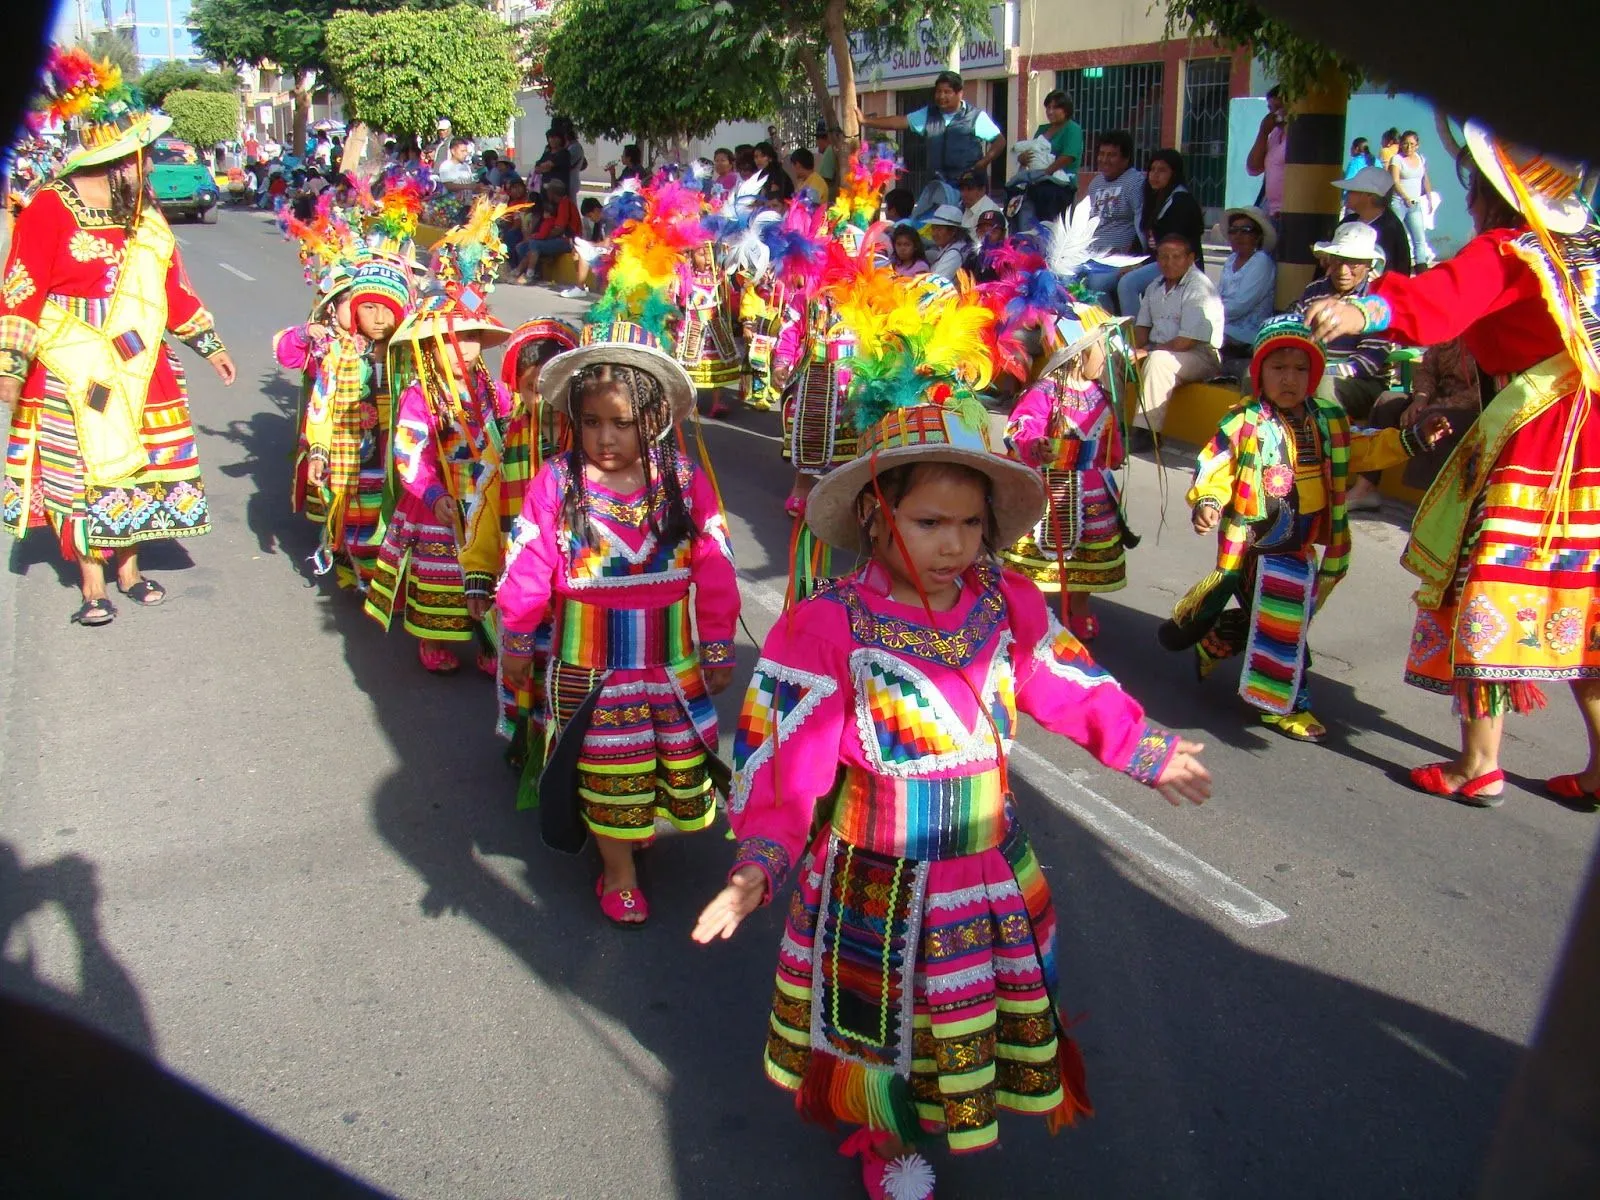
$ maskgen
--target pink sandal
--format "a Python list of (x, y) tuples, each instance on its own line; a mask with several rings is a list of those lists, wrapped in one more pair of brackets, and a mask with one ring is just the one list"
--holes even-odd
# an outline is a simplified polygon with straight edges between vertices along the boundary
[(627, 929), (635, 929), (643, 926), (649, 918), (649, 906), (642, 890), (637, 887), (606, 891), (603, 873), (596, 883), (596, 893), (599, 898), (602, 914), (616, 926)]
[(1069, 614), (1068, 621), (1068, 627), (1071, 633), (1081, 642), (1085, 643), (1093, 641), (1098, 635), (1100, 627), (1097, 617), (1091, 613), (1081, 614)]
[(800, 517), (805, 510), (805, 499), (797, 495), (791, 494), (786, 500), (784, 505), (785, 511), (791, 517)]
[(932, 1166), (919, 1153), (911, 1152), (890, 1159), (882, 1151), (895, 1142), (890, 1134), (862, 1127), (847, 1138), (840, 1148), (840, 1154), (846, 1157), (860, 1156), (862, 1164), (862, 1178), (869, 1200), (932, 1200), (935, 1178)]
[(477, 669), (482, 673), (492, 678), (497, 677), (497, 657), (492, 651), (482, 651), (477, 655), (476, 662)]
[(451, 651), (434, 642), (419, 641), (418, 658), (424, 669), (430, 673), (438, 675), (450, 675), (459, 670), (460, 664), (459, 658)]

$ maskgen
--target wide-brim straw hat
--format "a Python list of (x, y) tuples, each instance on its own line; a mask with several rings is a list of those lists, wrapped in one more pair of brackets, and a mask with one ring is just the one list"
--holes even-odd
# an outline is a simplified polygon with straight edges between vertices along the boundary
[(1380, 271), (1386, 266), (1386, 255), (1377, 237), (1377, 229), (1363, 221), (1351, 220), (1337, 226), (1330, 241), (1314, 243), (1313, 250), (1316, 254), (1343, 260), (1368, 263), (1374, 271)]
[(89, 167), (103, 165), (122, 159), (150, 145), (170, 129), (173, 120), (167, 114), (134, 108), (110, 121), (83, 123), (79, 129), (80, 146), (67, 157), (62, 168), (62, 174)]
[[(577, 417), (569, 409), (571, 379), (586, 367), (602, 364), (635, 368), (655, 378), (664, 393), (673, 425), (686, 420), (695, 412), (695, 386), (683, 366), (660, 346), (659, 339), (641, 326), (627, 321), (585, 326), (578, 346), (551, 358), (540, 371), (540, 391), (546, 402), (577, 424)], [(671, 426), (657, 435), (665, 438)]]
[(392, 335), (390, 342), (431, 341), (439, 337), (450, 338), (473, 333), (484, 347), (497, 346), (509, 339), (512, 331), (488, 312), (485, 299), (475, 289), (466, 288), (454, 293), (435, 293), (420, 298), (417, 307)]
[[(1463, 130), (1465, 141), (1474, 162), (1505, 199), (1526, 218), (1532, 215), (1526, 210), (1531, 206), (1544, 226), (1552, 233), (1567, 235), (1578, 233), (1593, 219), (1582, 195), (1584, 172), (1581, 164), (1498, 139), (1487, 127), (1476, 121), (1468, 121)], [(1513, 172), (1527, 195), (1527, 201), (1520, 197), (1511, 180)]]
[(1130, 324), (1134, 318), (1120, 318), (1095, 305), (1079, 305), (1070, 313), (1058, 317), (1055, 327), (1055, 337), (1062, 342), (1046, 362), (1040, 373), (1041, 379), (1064, 366), (1116, 326)]
[(1260, 231), (1261, 240), (1260, 249), (1269, 255), (1275, 251), (1277, 240), (1277, 230), (1268, 215), (1260, 208), (1254, 205), (1229, 208), (1225, 211), (1223, 219), (1224, 231), (1234, 216), (1244, 216), (1257, 226)]
[(852, 553), (864, 551), (857, 514), (857, 499), (879, 474), (908, 463), (954, 463), (974, 469), (989, 478), (998, 546), (1010, 545), (1036, 525), (1044, 511), (1045, 495), (1040, 475), (1033, 469), (992, 452), (988, 444), (986, 427), (974, 429), (963, 423), (955, 410), (934, 404), (894, 409), (861, 436), (862, 454), (818, 479), (807, 500), (805, 518), (814, 535), (829, 544)]

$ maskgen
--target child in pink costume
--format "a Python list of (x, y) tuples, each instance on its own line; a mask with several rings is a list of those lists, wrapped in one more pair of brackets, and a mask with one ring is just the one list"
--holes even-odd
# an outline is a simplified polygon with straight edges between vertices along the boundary
[[(616, 924), (635, 926), (648, 918), (648, 905), (635, 875), (633, 851), (651, 840), (657, 816), (686, 831), (706, 829), (716, 817), (709, 765), (717, 747), (716, 715), (709, 697), (731, 683), (739, 595), (724, 517), (707, 477), (680, 456), (670, 436), (673, 424), (693, 411), (694, 390), (687, 373), (636, 324), (587, 328), (583, 345), (550, 359), (540, 374), (545, 401), (568, 413), (576, 448), (547, 462), (532, 482), (514, 533), (496, 598), (503, 630), (502, 669), (506, 684), (517, 687), (530, 673), (536, 630), (549, 615), (555, 620), (546, 685), (550, 753), (587, 696), (600, 688), (589, 729), (570, 731), (583, 739), (577, 763), (581, 817), (598, 844), (604, 870), (597, 887), (603, 913)], [(563, 803), (566, 797), (541, 796), (541, 804)]]
[(1036, 522), (1044, 501), (1037, 473), (990, 452), (975, 379), (941, 380), (909, 347), (891, 372), (859, 359), (853, 401), (863, 422), (861, 456), (821, 479), (808, 499), (807, 518), (822, 540), (872, 556), (865, 568), (825, 587), (780, 618), (764, 645), (736, 729), (730, 817), (739, 843), (729, 885), (703, 913), (694, 935), (701, 942), (729, 936), (744, 917), (798, 876), (780, 953), (765, 1059), (767, 1077), (791, 1091), (807, 1118), (861, 1124), (841, 1152), (860, 1155), (869, 1196), (920, 1199), (932, 1194), (933, 1169), (907, 1145), (921, 1135), (943, 1135), (953, 1152), (977, 1151), (997, 1143), (997, 1110), (1044, 1114), (1054, 1128), (1091, 1113), (1081, 1058), (1067, 1030), (1056, 987), (1054, 915), (1047, 886), (1008, 791), (1005, 757), (1020, 712), (1084, 747), (1102, 763), (1162, 790), (1173, 803), (1204, 800), (1210, 783), (1193, 746), (1157, 726), (1054, 618), (1034, 584), (1000, 569), (992, 554)]

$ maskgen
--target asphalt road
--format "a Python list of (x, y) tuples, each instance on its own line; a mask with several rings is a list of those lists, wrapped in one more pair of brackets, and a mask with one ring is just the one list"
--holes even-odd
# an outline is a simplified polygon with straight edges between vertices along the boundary
[[(0, 906), (6, 920), (0, 986), (84, 1018), (377, 1188), (405, 1197), (855, 1197), (856, 1170), (761, 1077), (759, 1058), (780, 920), (767, 909), (728, 945), (693, 947), (687, 930), (726, 869), (730, 848), (720, 832), (660, 842), (647, 865), (654, 920), (639, 934), (612, 930), (595, 911), (591, 863), (545, 851), (500, 759), (487, 681), (424, 677), (403, 634), (384, 637), (350, 599), (308, 579), (312, 530), (286, 506), (295, 386), (270, 359), (270, 334), (303, 317), (308, 298), (290, 249), (258, 214), (226, 212), (217, 226), (177, 226), (187, 264), (241, 370), (232, 390), (187, 359), (215, 528), (208, 538), (154, 547), (144, 560), (171, 600), (97, 631), (68, 626), (76, 598), (46, 536), (9, 547), (0, 589)], [(1455, 1197), (1469, 1192), (1520, 1048), (1529, 1038), (1594, 841), (1597, 818), (1542, 798), (1538, 780), (1581, 765), (1582, 729), (1564, 692), (1538, 717), (1512, 721), (1507, 805), (1479, 812), (1409, 792), (1396, 772), (1446, 754), (1455, 736), (1447, 704), (1401, 685), (1411, 585), (1397, 564), (1403, 512), (1358, 521), (1354, 568), (1316, 628), (1315, 709), (1336, 731), (1324, 747), (1299, 746), (1256, 728), (1233, 697), (1231, 676), (1197, 686), (1188, 660), (1157, 648), (1154, 626), (1209, 562), (1210, 544), (1187, 529), (1180, 472), (1145, 464), (1132, 475), (1132, 586), (1103, 603), (1098, 655), (1158, 718), (1205, 740), (1218, 794), (1205, 809), (1179, 811), (1030, 726), (1017, 759), (1021, 801), (1062, 910), (1063, 976), (1087, 1058), (1096, 1119), (1052, 1140), (1035, 1121), (1008, 1119), (1002, 1153), (937, 1161), (941, 1197)], [(773, 621), (787, 538), (775, 416), (753, 413), (706, 429), (746, 582), (745, 621), (758, 639)], [(501, 287), (493, 303), (507, 321), (578, 308), (544, 288)]]

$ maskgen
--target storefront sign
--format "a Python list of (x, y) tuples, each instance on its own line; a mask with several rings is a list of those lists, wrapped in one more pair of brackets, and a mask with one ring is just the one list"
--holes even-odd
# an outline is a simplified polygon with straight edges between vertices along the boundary
[[(852, 55), (858, 84), (929, 78), (951, 67), (950, 44), (935, 37), (929, 22), (922, 22), (910, 46), (885, 52), (875, 57), (863, 34), (851, 34)], [(964, 75), (1007, 68), (1007, 51), (1017, 45), (1017, 16), (1015, 3), (990, 5), (988, 31), (964, 39), (960, 50), (958, 70)], [(828, 86), (838, 88), (837, 67), (830, 53), (828, 61)]]

